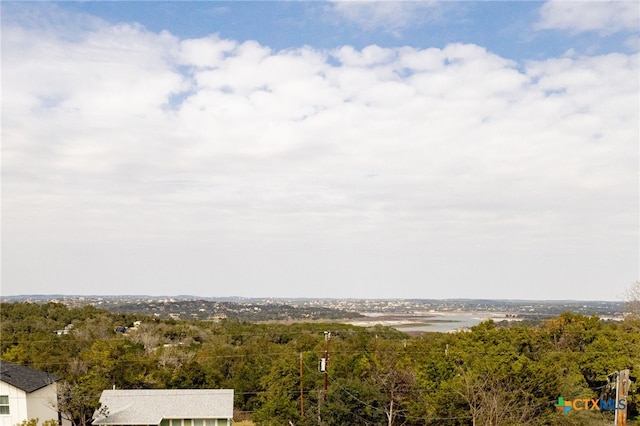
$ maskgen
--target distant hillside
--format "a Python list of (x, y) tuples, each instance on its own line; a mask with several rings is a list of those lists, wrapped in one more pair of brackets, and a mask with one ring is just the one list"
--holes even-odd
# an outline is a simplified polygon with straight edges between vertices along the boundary
[(222, 319), (233, 319), (252, 322), (282, 320), (302, 320), (306, 321), (321, 320), (339, 320), (359, 318), (363, 316), (357, 312), (348, 310), (316, 305), (311, 306), (293, 305), (278, 301), (254, 299), (246, 302), (239, 302), (223, 301), (185, 296), (164, 297), (144, 296), (73, 296), (51, 295), (32, 295), (24, 296), (3, 297), (2, 302), (18, 302), (22, 301), (34, 303), (60, 302), (70, 307), (81, 307), (90, 305), (102, 308), (114, 313), (151, 315), (162, 318), (209, 320)]

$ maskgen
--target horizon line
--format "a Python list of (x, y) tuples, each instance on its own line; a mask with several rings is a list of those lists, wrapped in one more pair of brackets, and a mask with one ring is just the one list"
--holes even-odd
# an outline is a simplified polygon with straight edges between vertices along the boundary
[(0, 300), (12, 298), (14, 299), (23, 298), (73, 298), (79, 297), (92, 298), (121, 298), (132, 297), (158, 299), (165, 298), (175, 298), (196, 300), (211, 299), (236, 299), (259, 300), (342, 300), (365, 301), (482, 301), (527, 302), (551, 302), (558, 303), (565, 302), (578, 303), (585, 302), (594, 303), (598, 302), (615, 303), (629, 303), (623, 300), (583, 299), (535, 299), (503, 298), (484, 298), (462, 297), (436, 298), (408, 297), (329, 297), (307, 296), (209, 296), (182, 294), (176, 295), (125, 294), (117, 294), (113, 295), (103, 294), (65, 294), (55, 293), (51, 294), (41, 293), (34, 294), (0, 295)]

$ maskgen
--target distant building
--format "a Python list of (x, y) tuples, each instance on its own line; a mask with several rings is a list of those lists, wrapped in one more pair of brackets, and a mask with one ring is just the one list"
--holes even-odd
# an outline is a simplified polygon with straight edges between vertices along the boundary
[(67, 420), (63, 422), (57, 408), (57, 382), (61, 378), (54, 375), (27, 367), (3, 361), (0, 361), (0, 426), (13, 426), (27, 420), (38, 418), (40, 423), (49, 420), (53, 420), (60, 424), (71, 425)]
[(125, 426), (134, 425), (163, 426), (231, 426), (233, 417), (233, 405), (234, 393), (233, 389), (181, 389), (177, 390), (156, 389), (152, 390), (103, 390), (100, 400), (100, 407), (94, 414), (93, 425)]

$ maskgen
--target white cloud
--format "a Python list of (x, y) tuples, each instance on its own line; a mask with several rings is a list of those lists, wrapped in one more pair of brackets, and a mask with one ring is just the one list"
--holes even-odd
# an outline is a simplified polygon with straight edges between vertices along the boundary
[[(49, 265), (41, 274), (60, 283), (73, 278), (72, 270), (86, 278), (95, 273), (80, 260), (65, 267), (46, 258), (63, 259), (66, 247), (100, 270), (100, 255), (116, 263), (117, 253), (143, 253), (163, 268), (141, 267), (149, 281), (175, 279), (181, 262), (203, 273), (196, 280), (202, 286), (213, 274), (235, 283), (247, 263), (273, 262), (262, 269), (265, 281), (291, 283), (306, 276), (301, 265), (327, 262), (338, 273), (380, 286), (377, 295), (392, 295), (382, 281), (402, 278), (409, 287), (430, 276), (449, 284), (472, 279), (474, 268), (456, 268), (456, 258), (475, 264), (494, 264), (482, 281), (505, 285), (513, 279), (501, 276), (498, 258), (530, 259), (534, 271), (544, 259), (562, 257), (602, 262), (602, 251), (620, 250), (624, 253), (599, 273), (583, 273), (583, 266), (571, 267), (576, 281), (566, 288), (602, 284), (613, 274), (628, 274), (624, 261), (638, 252), (633, 236), (637, 231), (638, 54), (563, 58), (517, 64), (470, 44), (452, 44), (442, 49), (382, 48), (373, 45), (360, 50), (348, 46), (329, 52), (305, 48), (276, 52), (255, 42), (239, 42), (212, 37), (182, 41), (167, 33), (155, 34), (136, 26), (98, 24), (72, 40), (52, 30), (3, 27), (3, 238), (4, 276), (14, 292), (31, 281), (24, 275), (31, 261)], [(552, 272), (562, 267), (556, 258), (554, 268), (519, 278), (527, 285), (549, 280), (542, 297), (557, 296)], [(288, 258), (298, 262), (289, 275), (271, 270)], [(120, 275), (110, 272), (104, 276), (133, 285), (125, 270)], [(223, 261), (207, 265), (202, 249)], [(329, 277), (325, 272), (308, 279), (311, 286)], [(130, 276), (142, 281), (145, 275), (129, 269)]]
[(597, 31), (603, 34), (611, 34), (621, 31), (638, 31), (640, 27), (640, 4), (636, 1), (581, 1), (549, 0), (540, 9), (540, 20), (536, 26), (540, 29), (553, 29), (570, 30), (576, 33), (588, 31)]
[(441, 13), (441, 2), (433, 1), (345, 1), (339, 0), (337, 1), (332, 1), (332, 10), (345, 20), (355, 23), (366, 30), (381, 29), (391, 33), (396, 33), (401, 30), (426, 21), (431, 21), (439, 17)]
[(180, 43), (180, 47), (177, 53), (179, 63), (202, 68), (212, 68), (217, 66), (224, 57), (236, 48), (237, 43), (229, 40), (221, 40), (216, 36), (199, 39), (191, 39), (185, 40)]

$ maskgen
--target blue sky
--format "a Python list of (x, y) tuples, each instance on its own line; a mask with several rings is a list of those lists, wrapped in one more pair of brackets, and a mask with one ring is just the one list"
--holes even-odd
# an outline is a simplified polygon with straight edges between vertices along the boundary
[(65, 293), (284, 297), (597, 299), (618, 300), (639, 276), (639, 7), (638, 2), (274, 2), (2, 2), (2, 294)]
[[(381, 2), (394, 7), (368, 23), (367, 12), (371, 2), (343, 2), (338, 4), (363, 12), (348, 14), (331, 2), (317, 1), (268, 1), (192, 2), (184, 1), (164, 2), (144, 1), (132, 2), (108, 1), (55, 3), (59, 9), (97, 16), (111, 24), (138, 23), (151, 32), (167, 31), (181, 38), (196, 38), (217, 34), (221, 37), (240, 41), (255, 40), (275, 50), (289, 49), (307, 45), (329, 50), (346, 44), (359, 49), (372, 44), (384, 47), (412, 46), (420, 48), (443, 47), (450, 43), (476, 43), (501, 56), (520, 61), (560, 56), (571, 49), (579, 53), (633, 52), (637, 47), (626, 45), (630, 35), (638, 35), (638, 28), (629, 27), (607, 31), (597, 28), (539, 28), (543, 18), (541, 8), (544, 3), (539, 1), (417, 2)], [(410, 11), (402, 13), (403, 3), (410, 6)]]

